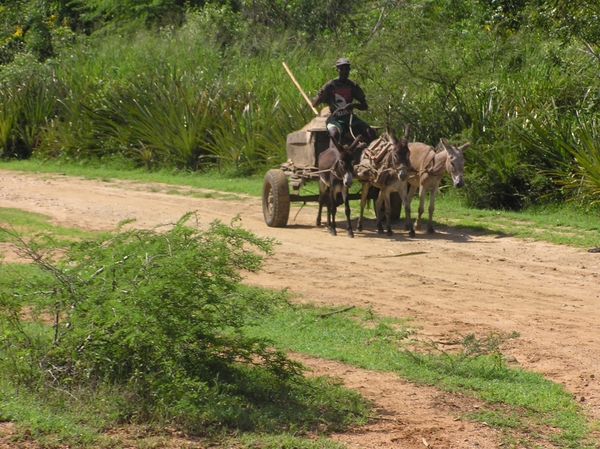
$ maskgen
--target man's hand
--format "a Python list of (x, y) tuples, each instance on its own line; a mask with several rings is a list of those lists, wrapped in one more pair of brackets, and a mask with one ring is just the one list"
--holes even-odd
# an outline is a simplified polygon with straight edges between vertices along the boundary
[(322, 88), (317, 92), (317, 96), (313, 98), (312, 102), (312, 106), (315, 107), (322, 102), (322, 99), (325, 93), (323, 89)]

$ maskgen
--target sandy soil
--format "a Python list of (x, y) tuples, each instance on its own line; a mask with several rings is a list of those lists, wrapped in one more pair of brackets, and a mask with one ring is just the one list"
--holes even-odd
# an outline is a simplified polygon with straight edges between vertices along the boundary
[[(548, 378), (565, 386), (593, 419), (600, 419), (600, 255), (569, 247), (442, 227), (432, 236), (419, 231), (413, 239), (400, 230), (392, 237), (376, 235), (373, 219), (366, 222), (367, 230), (350, 240), (342, 228), (336, 238), (314, 225), (316, 208), (293, 203), (288, 227), (271, 229), (264, 224), (260, 198), (196, 198), (165, 186), (115, 181), (93, 181), (56, 175), (26, 174), (0, 170), (0, 205), (49, 215), (53, 224), (95, 230), (111, 230), (121, 220), (135, 217), (137, 226), (146, 227), (175, 221), (188, 211), (197, 211), (202, 221), (208, 223), (218, 218), (226, 222), (239, 213), (243, 226), (261, 236), (273, 237), (281, 242), (274, 257), (267, 260), (263, 272), (247, 277), (249, 283), (275, 288), (290, 287), (299, 300), (337, 305), (371, 306), (378, 314), (413, 318), (420, 338), (444, 341), (472, 333), (481, 338), (492, 332), (520, 332), (520, 337), (503, 345), (502, 351), (521, 367), (541, 373)], [(458, 414), (479, 407), (473, 399), (411, 384), (391, 374), (366, 371), (338, 363), (306, 357), (300, 358), (314, 373), (338, 376), (349, 386), (375, 401), (380, 418), (366, 426), (331, 438), (348, 443), (349, 447), (374, 448), (498, 448), (501, 443), (501, 435), (487, 425), (458, 419)]]

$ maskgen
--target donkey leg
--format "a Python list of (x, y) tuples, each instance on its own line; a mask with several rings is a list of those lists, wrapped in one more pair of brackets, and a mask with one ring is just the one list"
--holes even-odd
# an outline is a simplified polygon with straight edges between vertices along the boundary
[(332, 209), (332, 208), (328, 207), (327, 216), (328, 214), (327, 223), (327, 229), (330, 234), (334, 236), (338, 235), (337, 234), (335, 223), (335, 214)]
[(435, 207), (435, 199), (438, 188), (433, 188), (430, 194), (429, 213), (429, 218), (427, 232), (430, 234), (436, 233), (433, 227), (432, 220)]
[(316, 226), (320, 228), (321, 224), (322, 210), (325, 203), (329, 194), (327, 190), (327, 185), (320, 180), (319, 181), (319, 187), (318, 208), (318, 212), (316, 220)]
[(386, 219), (386, 226), (387, 232), (386, 232), (388, 236), (392, 236), (393, 232), (391, 228), (391, 212), (392, 214), (391, 205), (391, 191), (387, 190), (384, 198), (384, 202)]
[(335, 217), (336, 213), (336, 207), (333, 207), (332, 210), (331, 215), (331, 219), (330, 224), (329, 231), (331, 235), (336, 236), (337, 234)]
[(382, 217), (382, 204), (384, 200), (383, 197), (384, 195), (382, 190), (380, 190), (379, 194), (375, 202), (375, 210), (377, 222), (377, 233), (379, 234), (383, 234)]
[(367, 183), (362, 183), (361, 194), (360, 212), (359, 217), (357, 224), (357, 230), (361, 232), (363, 231), (363, 224), (364, 210), (367, 200), (369, 188), (369, 184)]
[(415, 224), (415, 228), (417, 229), (421, 229), (421, 221), (424, 210), (424, 206), (426, 194), (426, 192), (422, 184), (419, 188), (419, 201), (418, 216)]
[(354, 233), (352, 229), (351, 216), (351, 212), (348, 195), (348, 192), (344, 192), (343, 196), (344, 196), (345, 213), (346, 217), (347, 225), (347, 232), (348, 236), (352, 238), (354, 237)]
[[(328, 219), (327, 223), (329, 232), (331, 235), (335, 236), (337, 235), (335, 217), (337, 208), (336, 203), (336, 199), (334, 195), (330, 194), (329, 196), (328, 215)], [(334, 190), (331, 188), (330, 193)]]
[(321, 220), (323, 204), (322, 200), (319, 196), (318, 205), (318, 212), (316, 222), (316, 226), (319, 227), (321, 226)]
[(413, 227), (411, 216), (411, 206), (407, 189), (409, 188), (406, 185), (400, 193), (401, 198), (404, 205), (405, 213), (405, 230), (409, 231), (409, 237), (415, 237), (415, 231)]

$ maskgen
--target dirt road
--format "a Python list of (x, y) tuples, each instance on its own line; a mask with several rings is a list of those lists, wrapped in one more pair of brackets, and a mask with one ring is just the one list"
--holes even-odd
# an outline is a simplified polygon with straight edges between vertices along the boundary
[[(433, 236), (418, 231), (413, 239), (401, 230), (392, 237), (376, 235), (373, 220), (365, 222), (368, 230), (349, 240), (342, 228), (336, 238), (314, 225), (316, 209), (292, 204), (289, 225), (284, 228), (268, 228), (264, 222), (259, 198), (199, 198), (184, 194), (187, 188), (173, 194), (173, 187), (116, 181), (91, 181), (57, 175), (25, 174), (0, 170), (0, 205), (49, 215), (53, 224), (95, 230), (113, 229), (120, 220), (134, 217), (138, 226), (146, 227), (175, 221), (188, 211), (197, 211), (202, 221), (208, 223), (217, 218), (227, 222), (237, 214), (241, 216), (243, 226), (261, 236), (275, 237), (280, 243), (274, 257), (267, 260), (263, 271), (246, 279), (250, 283), (275, 288), (289, 287), (300, 300), (338, 305), (370, 306), (379, 314), (401, 317), (412, 317), (422, 339), (445, 340), (472, 333), (484, 338), (489, 332), (518, 332), (520, 337), (502, 346), (503, 354), (512, 356), (522, 368), (539, 372), (551, 380), (564, 384), (591, 417), (600, 420), (600, 255), (573, 248), (443, 227)], [(376, 401), (381, 418), (361, 429), (332, 437), (348, 443), (350, 447), (375, 448), (497, 448), (501, 436), (488, 426), (457, 419), (456, 414), (478, 405), (471, 399), (445, 394), (431, 388), (415, 386), (390, 374), (368, 372), (336, 363), (303, 357), (303, 361), (317, 373), (341, 376), (346, 384)]]

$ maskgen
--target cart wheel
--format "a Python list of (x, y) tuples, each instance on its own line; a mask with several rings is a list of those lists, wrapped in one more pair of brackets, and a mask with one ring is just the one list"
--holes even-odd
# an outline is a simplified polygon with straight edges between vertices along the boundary
[(285, 227), (288, 220), (290, 208), (290, 196), (288, 182), (287, 178), (283, 171), (278, 169), (272, 169), (267, 172), (264, 178), (262, 199), (263, 213), (266, 224), (271, 227)]

